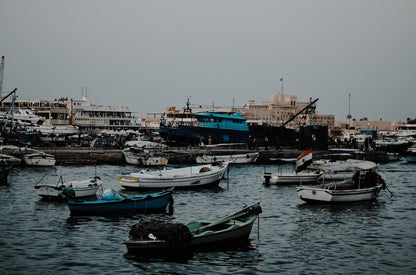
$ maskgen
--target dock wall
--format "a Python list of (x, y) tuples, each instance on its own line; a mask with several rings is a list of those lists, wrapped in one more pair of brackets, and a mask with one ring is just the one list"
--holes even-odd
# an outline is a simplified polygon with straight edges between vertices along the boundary
[[(76, 164), (85, 165), (91, 164), (91, 165), (100, 163), (105, 164), (111, 164), (120, 165), (125, 164), (124, 156), (120, 149), (108, 149), (81, 147), (77, 148), (47, 147), (38, 147), (37, 149), (53, 155), (55, 156), (57, 165), (72, 165)], [(209, 152), (198, 148), (187, 148), (175, 148), (164, 151), (168, 156), (169, 160), (169, 164), (193, 164), (197, 156)], [(285, 149), (275, 150), (277, 149), (265, 150), (261, 148), (255, 151), (261, 152), (256, 164), (269, 164), (273, 163), (272, 159), (285, 158), (295, 158), (304, 151), (303, 150), (289, 149)], [(352, 156), (351, 158), (371, 160), (378, 163), (382, 163), (387, 161), (386, 153), (381, 151), (373, 151)], [(253, 152), (253, 150), (239, 149), (216, 149), (215, 153), (219, 155), (238, 154)], [(314, 158), (324, 158), (328, 156), (328, 151), (314, 151)]]

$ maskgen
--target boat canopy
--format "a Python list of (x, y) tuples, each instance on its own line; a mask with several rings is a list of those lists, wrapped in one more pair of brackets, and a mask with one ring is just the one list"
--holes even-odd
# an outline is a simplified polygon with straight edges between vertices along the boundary
[(319, 167), (320, 170), (327, 171), (346, 171), (365, 170), (369, 170), (373, 169), (377, 167), (377, 165), (375, 162), (363, 160), (349, 159), (345, 161), (340, 161), (330, 162), (326, 163)]

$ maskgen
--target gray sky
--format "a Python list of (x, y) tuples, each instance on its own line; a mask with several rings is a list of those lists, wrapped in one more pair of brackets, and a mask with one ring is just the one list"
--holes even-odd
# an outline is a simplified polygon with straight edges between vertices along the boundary
[(393, 0), (263, 1), (222, 0), (198, 1), (141, 1), (73, 0), (69, 1), (43, 0), (0, 0), (0, 54), (5, 56), (3, 95), (17, 87), (19, 99), (53, 99), (61, 97), (81, 99), (83, 86), (88, 86), (88, 96), (91, 102), (98, 105), (127, 106), (139, 116), (146, 116), (147, 112), (163, 111), (168, 106), (184, 107), (188, 94), (193, 104), (228, 106), (245, 104), (248, 100), (267, 101), (271, 95), (282, 91), (280, 77), (284, 77), (284, 94), (298, 95), (298, 101), (307, 101), (310, 97), (319, 98), (317, 110), (319, 114), (334, 114), (337, 120), (345, 120), (348, 113), (348, 93), (351, 93), (351, 115), (357, 119), (366, 117), (370, 120), (403, 120), (416, 117), (416, 1)]

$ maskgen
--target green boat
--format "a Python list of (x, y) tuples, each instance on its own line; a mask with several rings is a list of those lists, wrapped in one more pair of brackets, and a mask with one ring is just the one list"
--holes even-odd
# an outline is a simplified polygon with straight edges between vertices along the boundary
[(236, 212), (227, 215), (213, 220), (192, 221), (185, 224), (174, 224), (161, 221), (158, 222), (145, 224), (146, 221), (135, 224), (130, 231), (129, 238), (125, 243), (129, 254), (145, 257), (170, 258), (187, 258), (192, 256), (195, 252), (209, 250), (225, 250), (238, 244), (248, 240), (254, 223), (262, 211), (260, 205), (260, 201), (256, 203), (246, 206)]

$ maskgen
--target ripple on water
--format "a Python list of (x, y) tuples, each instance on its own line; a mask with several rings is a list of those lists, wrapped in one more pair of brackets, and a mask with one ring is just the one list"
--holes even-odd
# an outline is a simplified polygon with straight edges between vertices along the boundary
[[(415, 182), (416, 168), (399, 162), (380, 165), (380, 172), (393, 193), (393, 197), (385, 190), (376, 202), (348, 205), (309, 205), (299, 199), (293, 186), (263, 186), (262, 177), (264, 170), (277, 171), (277, 166), (236, 165), (231, 168), (228, 181), (223, 179), (218, 188), (198, 190), (174, 190), (174, 212), (172, 216), (155, 214), (151, 215), (169, 221), (185, 223), (190, 220), (212, 218), (236, 210), (245, 204), (260, 200), (263, 211), (250, 236), (249, 250), (198, 253), (184, 262), (145, 261), (127, 254), (123, 242), (128, 236), (130, 227), (144, 215), (138, 215), (130, 218), (80, 217), (70, 217), (66, 203), (43, 202), (36, 194), (33, 185), (48, 172), (47, 180), (54, 181), (61, 172), (66, 178), (89, 177), (96, 172), (104, 181), (104, 188), (121, 189), (116, 180), (116, 175), (137, 170), (134, 166), (99, 165), (94, 167), (59, 166), (58, 170), (14, 168), (9, 176), (9, 186), (0, 186), (0, 227), (1, 239), (0, 262), (5, 273), (102, 273), (106, 274), (123, 273), (136, 273), (199, 274), (203, 273), (238, 274), (284, 273), (289, 274), (316, 274), (329, 273), (334, 274), (415, 273), (416, 263), (414, 255), (416, 248)], [(133, 194), (141, 193), (134, 190)]]

